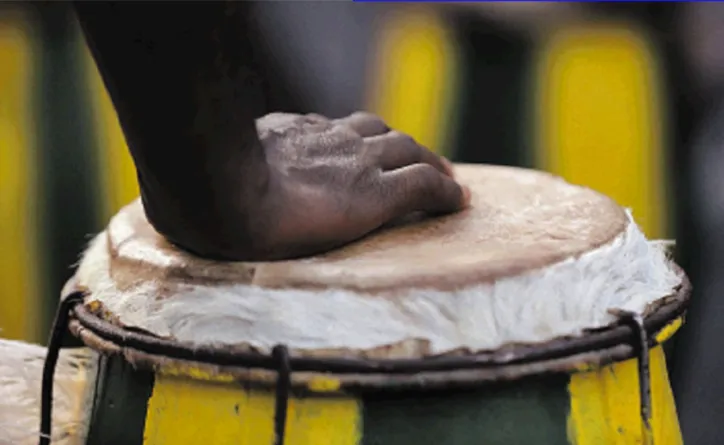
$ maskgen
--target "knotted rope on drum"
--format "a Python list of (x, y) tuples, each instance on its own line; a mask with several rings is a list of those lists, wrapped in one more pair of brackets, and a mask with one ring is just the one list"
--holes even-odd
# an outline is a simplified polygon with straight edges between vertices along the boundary
[(644, 325), (644, 321), (641, 315), (629, 312), (624, 312), (620, 314), (621, 320), (632, 328), (631, 346), (637, 359), (637, 367), (639, 382), (640, 412), (642, 423), (642, 429), (641, 433), (643, 441), (643, 445), (653, 445), (654, 441), (651, 426), (652, 410), (649, 353), (649, 337)]

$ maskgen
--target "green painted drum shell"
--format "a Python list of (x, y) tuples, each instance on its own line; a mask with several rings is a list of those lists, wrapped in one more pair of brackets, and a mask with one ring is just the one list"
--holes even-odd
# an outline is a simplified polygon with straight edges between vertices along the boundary
[(363, 419), (362, 436), (364, 445), (390, 445), (405, 444), (428, 445), (448, 444), (463, 445), (494, 444), (522, 445), (535, 444), (547, 445), (568, 444), (567, 419), (569, 411), (568, 376), (563, 374), (540, 377), (531, 377), (513, 382), (496, 382), (470, 390), (434, 391), (428, 392), (412, 391), (370, 394), (363, 398)]
[[(541, 377), (533, 377), (514, 382), (492, 382), (472, 390), (395, 391), (358, 394), (362, 408), (361, 445), (400, 445), (405, 444), (428, 445), (472, 445), (489, 444), (526, 445), (534, 443), (542, 445), (568, 444), (566, 422), (569, 411), (568, 377), (565, 373)], [(154, 377), (152, 372), (136, 369), (118, 355), (100, 357), (99, 383), (94, 403), (87, 445), (143, 445), (147, 405), (153, 389)]]
[[(631, 441), (630, 433), (617, 424), (636, 425), (636, 420), (600, 419), (613, 434), (622, 434), (618, 442), (595, 435), (598, 426), (592, 424), (589, 440), (577, 440), (571, 425), (576, 403), (572, 380), (575, 374), (562, 373), (529, 377), (507, 382), (488, 382), (471, 389), (378, 391), (346, 394), (357, 399), (359, 404), (359, 437), (343, 440), (339, 444), (380, 445), (416, 444), (421, 445), (518, 445), (536, 444), (547, 445), (614, 443), (644, 443)], [(100, 358), (99, 377), (91, 418), (87, 445), (157, 445), (146, 436), (147, 422), (153, 422), (148, 411), (159, 408), (150, 402), (158, 375), (151, 371), (133, 368), (120, 354)], [(664, 440), (661, 444), (677, 444), (678, 423), (667, 421), (666, 411), (675, 410), (672, 400), (664, 401), (664, 409), (654, 409), (654, 424), (665, 425), (664, 431), (672, 440)], [(621, 391), (615, 401), (628, 406), (636, 418), (638, 398), (636, 391)], [(286, 445), (315, 445), (314, 438), (307, 435), (301, 440), (291, 432)], [(213, 400), (198, 400), (198, 405), (215, 412), (224, 409)], [(223, 384), (231, 391), (248, 390), (248, 385), (237, 382)], [(321, 396), (295, 392), (291, 396), (299, 400)], [(248, 438), (228, 442), (254, 445), (262, 443)], [(331, 413), (320, 411), (317, 415), (334, 417)], [(180, 438), (178, 444), (194, 443)], [(198, 425), (202, 429), (215, 427), (211, 425)], [(273, 391), (268, 389), (269, 399), (274, 397)], [(579, 415), (578, 422), (588, 420)], [(338, 394), (320, 397), (342, 397)], [(246, 421), (240, 414), (238, 422)]]

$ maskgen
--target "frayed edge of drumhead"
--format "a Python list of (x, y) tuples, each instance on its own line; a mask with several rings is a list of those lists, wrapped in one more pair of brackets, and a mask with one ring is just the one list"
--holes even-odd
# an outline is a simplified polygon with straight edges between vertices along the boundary
[(247, 285), (200, 286), (187, 284), (177, 293), (160, 301), (156, 298), (163, 283), (150, 282), (124, 291), (116, 289), (108, 274), (108, 258), (105, 235), (100, 235), (86, 253), (77, 277), (107, 309), (118, 316), (125, 325), (139, 327), (157, 334), (200, 345), (248, 345), (266, 353), (276, 344), (283, 343), (295, 350), (313, 355), (315, 351), (344, 350), (353, 353), (417, 341), (423, 347), (389, 349), (389, 353), (401, 357), (437, 354), (460, 349), (475, 351), (496, 349), (512, 343), (540, 343), (564, 336), (578, 336), (588, 330), (607, 326), (615, 320), (612, 310), (642, 313), (654, 302), (672, 294), (681, 281), (661, 242), (647, 240), (628, 213), (629, 223), (625, 231), (609, 243), (575, 258), (571, 258), (539, 270), (485, 284), (445, 292), (429, 289), (413, 289), (395, 298), (373, 296), (340, 289), (317, 291), (266, 289)]

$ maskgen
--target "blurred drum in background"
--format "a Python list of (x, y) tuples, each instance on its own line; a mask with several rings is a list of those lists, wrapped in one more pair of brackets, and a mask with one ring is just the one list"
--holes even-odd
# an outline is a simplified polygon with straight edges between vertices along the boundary
[(199, 259), (168, 244), (146, 221), (139, 200), (121, 210), (92, 242), (64, 293), (82, 299), (71, 311), (70, 329), (96, 354), (97, 373), (88, 376), (83, 421), (89, 428), (80, 435), (85, 444), (379, 444), (519, 444), (682, 443), (661, 344), (680, 327), (690, 288), (683, 272), (669, 260), (661, 243), (647, 240), (629, 214), (608, 197), (542, 172), (506, 167), (457, 165), (455, 174), (473, 190), (473, 207), (457, 214), (428, 220), (414, 215), (345, 248), (307, 259), (259, 263), (223, 263)]
[[(38, 445), (38, 426), (40, 415), (43, 366), (47, 351), (43, 346), (18, 341), (0, 339), (0, 445)], [(54, 388), (53, 432), (51, 437), (53, 445), (82, 445), (88, 421), (84, 414), (85, 397), (89, 394), (87, 390), (88, 385), (95, 377), (94, 370), (97, 357), (93, 351), (86, 348), (62, 349), (55, 371)]]

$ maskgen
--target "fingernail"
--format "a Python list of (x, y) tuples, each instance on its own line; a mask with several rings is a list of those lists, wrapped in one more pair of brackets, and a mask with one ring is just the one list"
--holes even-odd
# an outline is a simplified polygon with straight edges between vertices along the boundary
[(464, 185), (461, 185), (462, 192), (463, 198), (463, 208), (466, 208), (470, 206), (471, 202), (472, 195), (471, 191), (469, 187)]
[(447, 158), (443, 157), (441, 157), (441, 161), (446, 171), (446, 172), (450, 177), (454, 177), (454, 170), (453, 165)]

